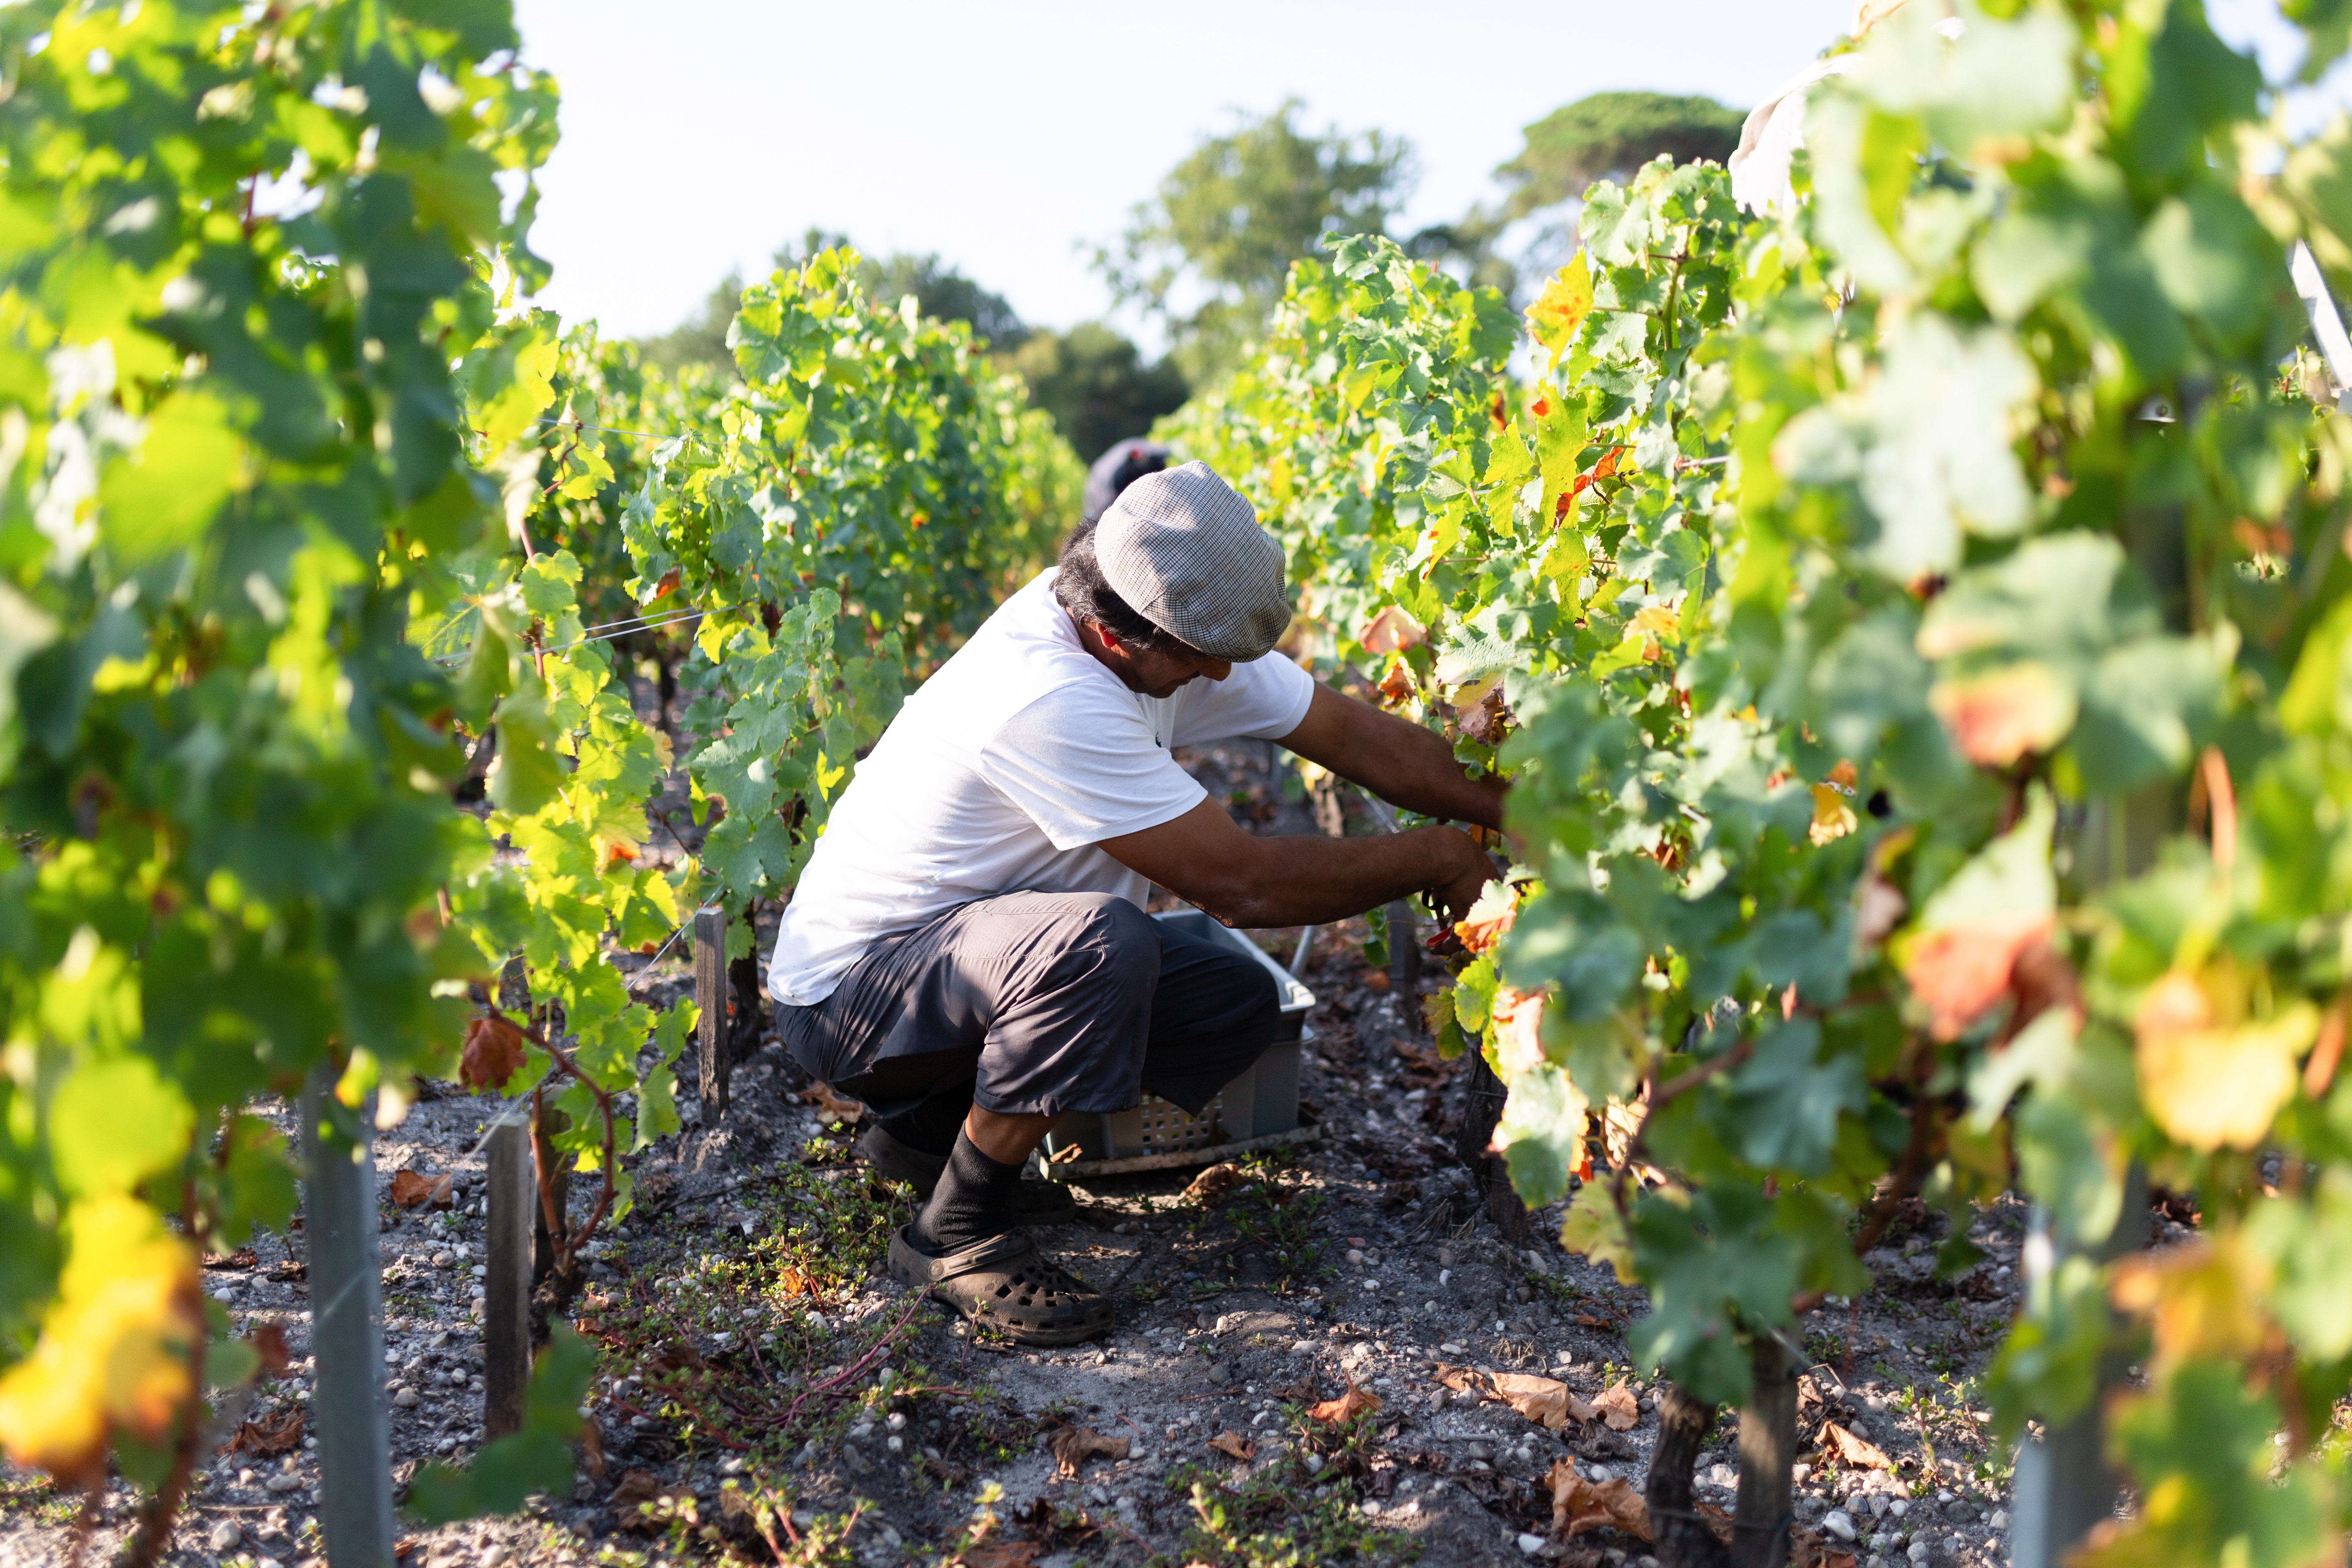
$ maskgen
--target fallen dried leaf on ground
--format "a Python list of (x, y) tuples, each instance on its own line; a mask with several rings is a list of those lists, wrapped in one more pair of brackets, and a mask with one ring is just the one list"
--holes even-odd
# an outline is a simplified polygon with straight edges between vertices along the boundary
[(1610, 1429), (1622, 1432), (1632, 1429), (1638, 1425), (1640, 1415), (1635, 1398), (1625, 1382), (1620, 1381), (1603, 1391), (1591, 1404)]
[(508, 1083), (523, 1066), (528, 1040), (515, 1023), (499, 1015), (473, 1019), (467, 1026), (462, 1051), (459, 1081), (467, 1087), (478, 1089), (496, 1089)]
[(1570, 1418), (1580, 1423), (1592, 1421), (1600, 1413), (1596, 1406), (1581, 1399), (1562, 1382), (1540, 1375), (1506, 1373), (1493, 1374), (1491, 1380), (1495, 1395), (1523, 1415), (1554, 1432), (1563, 1431)]
[(411, 1167), (403, 1169), (394, 1174), (390, 1185), (390, 1196), (396, 1206), (404, 1209), (413, 1208), (430, 1202), (435, 1209), (446, 1210), (454, 1206), (453, 1179), (448, 1173), (434, 1178)]
[(1073, 1510), (1066, 1520), (1054, 1502), (1042, 1494), (1014, 1519), (1045, 1552), (1049, 1553), (1083, 1544), (1100, 1533), (1100, 1528), (1087, 1521), (1083, 1511)]
[(1876, 1447), (1848, 1429), (1833, 1422), (1824, 1422), (1822, 1429), (1822, 1451), (1825, 1458), (1838, 1460), (1852, 1466), (1894, 1472), (1897, 1468), (1895, 1461)]
[(243, 1247), (225, 1254), (206, 1254), (202, 1260), (202, 1268), (207, 1270), (230, 1270), (251, 1269), (257, 1266), (257, 1257), (251, 1247)]
[(275, 1417), (242, 1423), (228, 1446), (230, 1449), (262, 1456), (275, 1456), (291, 1451), (298, 1446), (302, 1436), (305, 1423), (303, 1413), (299, 1409), (287, 1411)]
[(273, 1375), (284, 1372), (290, 1363), (290, 1356), (287, 1346), (284, 1329), (281, 1324), (271, 1322), (257, 1327), (247, 1340), (259, 1359), (262, 1371)]
[(817, 1105), (828, 1115), (845, 1122), (855, 1122), (866, 1115), (866, 1108), (863, 1101), (839, 1095), (827, 1083), (815, 1081), (799, 1094), (799, 1098), (806, 1102)]
[(667, 1510), (656, 1509), (648, 1510), (645, 1505), (675, 1499), (683, 1508), (691, 1508), (694, 1500), (692, 1493), (682, 1489), (665, 1490), (654, 1474), (642, 1469), (632, 1469), (625, 1473), (609, 1496), (621, 1529), (649, 1536), (665, 1533), (670, 1526)]
[(1228, 1197), (1245, 1182), (1246, 1178), (1237, 1165), (1228, 1161), (1211, 1165), (1201, 1173), (1184, 1190), (1183, 1198), (1206, 1205), (1213, 1205)]
[(1236, 1432), (1229, 1429), (1208, 1440), (1208, 1447), (1238, 1459), (1246, 1461), (1254, 1458), (1256, 1448), (1254, 1442), (1242, 1436)]
[(1618, 1529), (1647, 1543), (1654, 1539), (1646, 1504), (1627, 1480), (1617, 1479), (1597, 1484), (1582, 1478), (1572, 1460), (1556, 1460), (1546, 1479), (1553, 1505), (1553, 1533), (1566, 1537), (1605, 1528)]
[(1088, 1427), (1064, 1425), (1054, 1428), (1047, 1435), (1048, 1447), (1056, 1460), (1058, 1476), (1064, 1479), (1075, 1477), (1082, 1464), (1089, 1458), (1098, 1457), (1118, 1461), (1129, 1457), (1130, 1445), (1129, 1439), (1106, 1437)]
[(1307, 1412), (1309, 1418), (1318, 1422), (1339, 1424), (1351, 1421), (1361, 1414), (1377, 1411), (1382, 1407), (1380, 1398), (1358, 1385), (1349, 1377), (1345, 1390), (1339, 1397), (1313, 1404)]
[(1433, 1376), (1438, 1383), (1454, 1391), (1471, 1390), (1483, 1393), (1489, 1392), (1489, 1387), (1482, 1374), (1466, 1366), (1460, 1366), (1440, 1362), (1436, 1364)]

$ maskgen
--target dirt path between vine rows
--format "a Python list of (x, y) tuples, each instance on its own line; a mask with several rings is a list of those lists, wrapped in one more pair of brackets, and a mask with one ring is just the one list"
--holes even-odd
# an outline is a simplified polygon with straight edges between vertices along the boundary
[[(1530, 1216), (1521, 1236), (1498, 1233), (1454, 1152), (1462, 1065), (1441, 1061), (1363, 955), (1355, 923), (1319, 935), (1305, 976), (1318, 995), (1301, 1093), (1315, 1139), (1240, 1165), (1216, 1194), (1187, 1195), (1195, 1170), (1080, 1182), (1078, 1223), (1041, 1234), (1047, 1248), (1114, 1295), (1118, 1328), (1104, 1343), (1043, 1352), (978, 1342), (880, 1271), (884, 1239), (908, 1212), (903, 1191), (871, 1184), (848, 1152), (855, 1133), (771, 1044), (736, 1068), (730, 1115), (701, 1125), (690, 1063), (680, 1064), (688, 1126), (643, 1157), (637, 1212), (596, 1245), (585, 1286), (566, 1312), (605, 1352), (590, 1405), (597, 1444), (571, 1496), (536, 1499), (516, 1518), (411, 1530), (402, 1542), (405, 1568), (701, 1560), (1022, 1565), (1359, 1563), (1642, 1564), (1649, 1548), (1622, 1528), (1555, 1529), (1554, 1490), (1573, 1476), (1591, 1522), (1622, 1480), (1639, 1491), (1655, 1430), (1652, 1384), (1631, 1373), (1623, 1332), (1645, 1310), (1642, 1294), (1559, 1247), (1558, 1209)], [(2008, 1473), (1970, 1384), (2014, 1309), (2023, 1209), (2011, 1201), (1980, 1210), (1971, 1232), (1985, 1259), (1958, 1280), (1933, 1277), (1944, 1220), (1915, 1207), (1870, 1258), (1877, 1287), (1808, 1317), (1796, 1537), (1800, 1561), (1986, 1565), (2002, 1559)], [(464, 1462), (480, 1443), (481, 1135), (501, 1102), (443, 1089), (377, 1140), (379, 1173), (450, 1176), (449, 1209), (383, 1207), (382, 1241), (395, 1481), (436, 1458)], [(206, 1268), (205, 1281), (241, 1331), (278, 1324), (292, 1356), (208, 1457), (165, 1561), (182, 1564), (304, 1565), (319, 1556), (316, 1464), (308, 1428), (308, 1298), (299, 1231)], [(66, 1562), (82, 1500), (0, 1471), (0, 1568)], [(1192, 760), (1210, 786), (1265, 829), (1312, 830), (1250, 747)], [(120, 1481), (99, 1496), (85, 1562), (106, 1563), (129, 1537), (135, 1496)], [(1729, 1508), (1736, 1458), (1727, 1417), (1697, 1468), (1700, 1503)], [(1598, 1405), (1555, 1431), (1494, 1395), (1498, 1376), (1536, 1411), (1566, 1400)], [(661, 1004), (688, 992), (684, 967), (669, 958), (639, 988)], [(1286, 961), (1297, 931), (1249, 933)], [(1863, 1445), (1828, 1463), (1832, 1423)]]

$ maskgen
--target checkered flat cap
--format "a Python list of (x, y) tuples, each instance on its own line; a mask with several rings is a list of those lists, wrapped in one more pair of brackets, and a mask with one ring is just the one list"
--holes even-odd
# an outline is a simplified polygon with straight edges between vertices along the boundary
[(1135, 479), (1101, 515), (1096, 537), (1097, 555), (1108, 584), (1136, 611), (1202, 654), (1235, 662), (1251, 662), (1270, 651), (1292, 618), (1285, 590), (1285, 558), (1281, 546), (1257, 522), (1252, 506), (1204, 464), (1197, 460)]

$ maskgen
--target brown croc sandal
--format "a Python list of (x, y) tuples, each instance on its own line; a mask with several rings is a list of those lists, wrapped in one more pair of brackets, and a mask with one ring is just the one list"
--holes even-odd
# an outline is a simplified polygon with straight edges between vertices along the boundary
[(1043, 1258), (1029, 1237), (1017, 1231), (984, 1240), (935, 1258), (916, 1247), (910, 1240), (911, 1226), (903, 1226), (894, 1235), (887, 1256), (891, 1273), (901, 1284), (921, 1289), (969, 1320), (1001, 1332), (1015, 1342), (1045, 1346), (1068, 1345), (1100, 1337), (1110, 1331), (1115, 1322), (1109, 1301), (1078, 1278)]

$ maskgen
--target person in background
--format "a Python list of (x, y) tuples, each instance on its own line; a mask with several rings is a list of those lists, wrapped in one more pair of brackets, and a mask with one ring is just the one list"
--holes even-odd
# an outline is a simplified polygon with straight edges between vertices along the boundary
[(1119, 494), (1143, 475), (1165, 470), (1172, 453), (1167, 446), (1144, 438), (1129, 438), (1117, 443), (1101, 455), (1089, 468), (1082, 497), (1082, 524), (1094, 524)]
[(1242, 497), (1201, 462), (1137, 477), (1061, 550), (1059, 563), (1019, 590), (907, 701), (840, 798), (781, 921), (769, 974), (784, 1043), (806, 1071), (866, 1101), (879, 1119), (860, 1147), (877, 1173), (913, 1184), (923, 1203), (888, 1248), (893, 1276), (1022, 1342), (1065, 1345), (1109, 1331), (1108, 1301), (1041, 1254), (1023, 1227), (1072, 1217), (1066, 1189), (1023, 1176), (1023, 1164), (1062, 1115), (1124, 1110), (1149, 1090), (1194, 1114), (1270, 1045), (1278, 1027), (1278, 993), (1264, 964), (1145, 914), (1156, 882), (1231, 926), (1266, 928), (1332, 922), (1419, 892), (1458, 919), (1495, 871), (1471, 835), (1447, 825), (1366, 838), (1252, 836), (1173, 759), (1174, 748), (1246, 737), (1273, 741), (1401, 806), (1441, 819), (1499, 826), (1503, 795), (1495, 777), (1470, 778), (1444, 737), (1333, 690), (1272, 650), (1290, 621), (1283, 552)]

